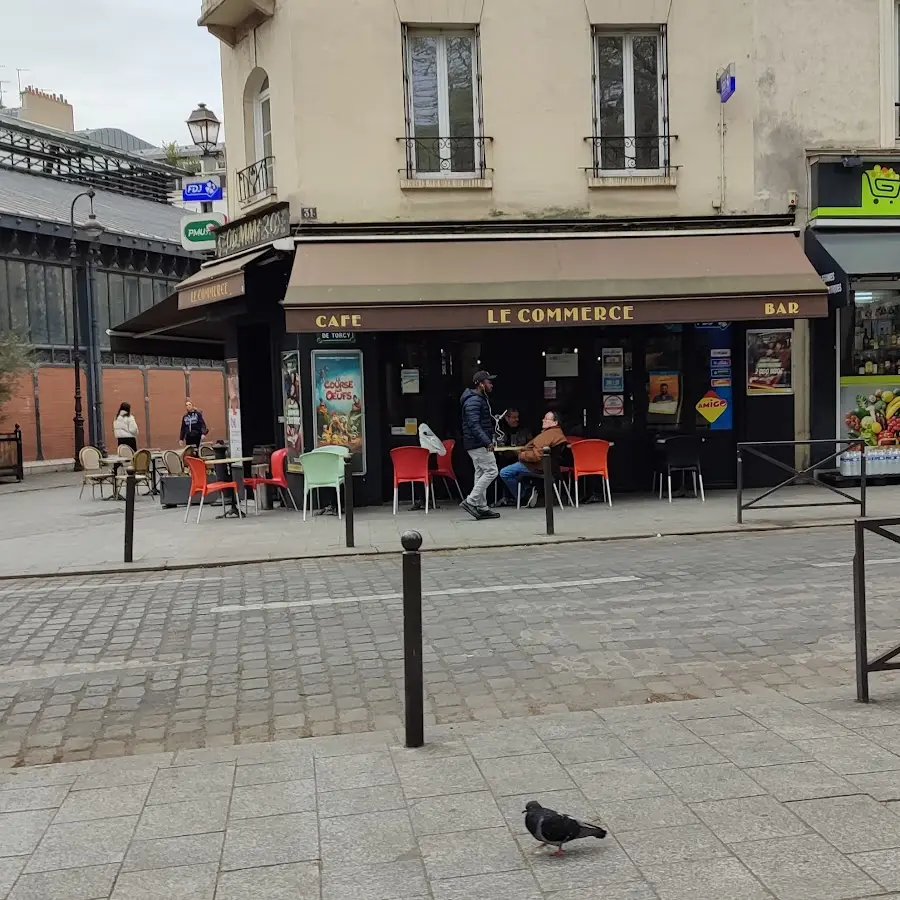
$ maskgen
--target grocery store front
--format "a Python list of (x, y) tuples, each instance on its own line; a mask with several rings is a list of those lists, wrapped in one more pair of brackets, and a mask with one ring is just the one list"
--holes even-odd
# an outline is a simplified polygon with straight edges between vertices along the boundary
[(819, 348), (813, 358), (814, 409), (813, 424), (815, 437), (860, 437), (871, 448), (896, 447), (900, 433), (900, 310), (900, 159), (844, 156), (838, 159), (815, 159), (811, 165), (812, 179), (811, 218), (805, 241), (807, 254), (828, 288), (830, 317), (814, 324), (813, 346)]

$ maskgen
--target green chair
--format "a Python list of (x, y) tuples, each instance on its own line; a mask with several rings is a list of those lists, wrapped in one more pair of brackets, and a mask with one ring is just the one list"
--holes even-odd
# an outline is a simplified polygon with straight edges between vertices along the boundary
[(347, 447), (338, 445), (328, 445), (319, 447), (310, 452), (329, 453), (339, 456), (343, 459), (350, 455), (350, 451)]
[(303, 454), (298, 458), (303, 470), (304, 482), (303, 509), (303, 521), (306, 521), (308, 498), (311, 491), (321, 488), (332, 488), (336, 490), (338, 518), (341, 519), (341, 506), (340, 489), (344, 481), (344, 455), (331, 452), (323, 452), (321, 449)]

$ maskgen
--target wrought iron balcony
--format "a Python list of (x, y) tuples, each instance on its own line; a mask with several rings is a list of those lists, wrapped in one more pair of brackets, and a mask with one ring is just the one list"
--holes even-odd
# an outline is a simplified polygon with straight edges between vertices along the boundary
[(233, 46), (238, 42), (241, 33), (258, 25), (275, 15), (275, 0), (203, 0), (199, 25), (208, 28), (210, 32), (224, 42)]
[(585, 139), (592, 144), (592, 165), (588, 172), (594, 177), (625, 175), (669, 175), (672, 171), (670, 148), (671, 142), (677, 138), (676, 135), (650, 135), (590, 137)]
[(493, 139), (489, 137), (460, 136), (458, 137), (409, 137), (397, 138), (400, 142), (405, 144), (406, 165), (405, 174), (406, 179), (485, 179), (492, 171), (485, 166), (485, 144)]
[(250, 205), (275, 193), (274, 172), (274, 157), (266, 157), (237, 172), (238, 197), (239, 203), (243, 206)]

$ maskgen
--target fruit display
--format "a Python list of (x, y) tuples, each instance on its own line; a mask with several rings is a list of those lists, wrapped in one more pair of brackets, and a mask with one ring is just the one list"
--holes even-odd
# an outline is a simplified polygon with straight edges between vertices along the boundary
[(890, 390), (878, 390), (869, 395), (856, 395), (856, 408), (848, 412), (845, 417), (845, 422), (850, 438), (859, 438), (866, 446), (893, 446), (900, 443), (900, 394)]

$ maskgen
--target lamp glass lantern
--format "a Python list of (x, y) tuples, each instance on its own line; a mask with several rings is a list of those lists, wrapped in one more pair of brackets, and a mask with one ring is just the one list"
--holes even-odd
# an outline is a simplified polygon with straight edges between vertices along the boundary
[(204, 103), (200, 103), (197, 108), (190, 115), (187, 123), (193, 143), (206, 154), (212, 154), (217, 148), (221, 124), (215, 113), (207, 108)]

